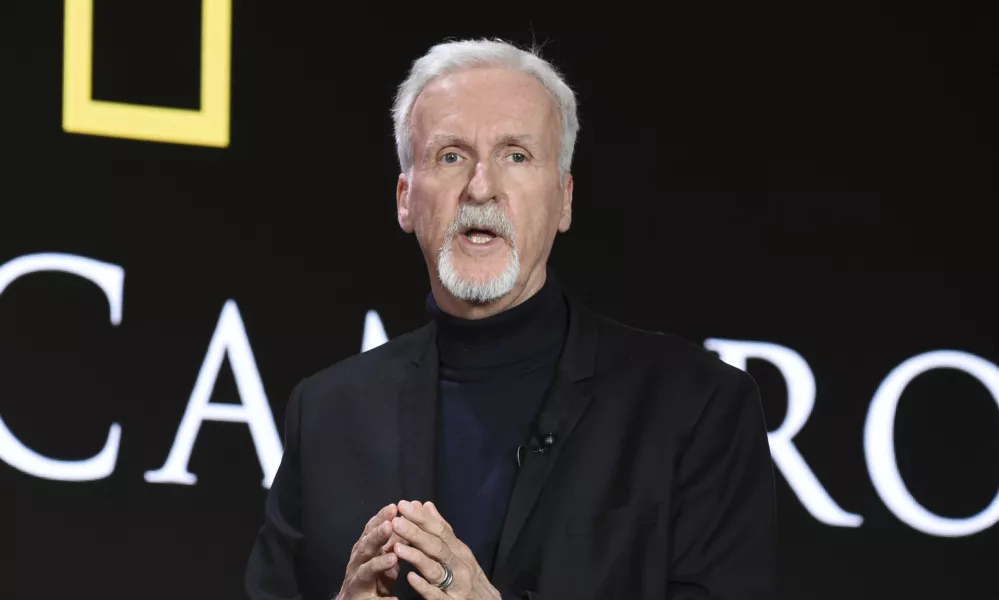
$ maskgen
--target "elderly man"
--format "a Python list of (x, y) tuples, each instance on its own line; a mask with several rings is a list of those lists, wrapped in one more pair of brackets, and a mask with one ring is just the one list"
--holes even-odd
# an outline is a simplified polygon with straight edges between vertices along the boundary
[(397, 215), (401, 229), (415, 234), (429, 271), (428, 325), (304, 379), (293, 392), (287, 410), (285, 455), (266, 502), (264, 522), (249, 560), (245, 586), (252, 599), (418, 597), (426, 599), (770, 599), (776, 596), (773, 471), (758, 391), (752, 379), (701, 348), (671, 336), (629, 328), (596, 315), (559, 284), (547, 264), (555, 236), (571, 226), (573, 189), (570, 167), (578, 125), (574, 94), (553, 67), (534, 53), (494, 40), (439, 44), (417, 61), (399, 91), (393, 113), (401, 172), (397, 188)]

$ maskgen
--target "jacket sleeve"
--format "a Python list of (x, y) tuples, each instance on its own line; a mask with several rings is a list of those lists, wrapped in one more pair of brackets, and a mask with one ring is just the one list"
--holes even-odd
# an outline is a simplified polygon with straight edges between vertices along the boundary
[(755, 381), (743, 371), (727, 366), (721, 379), (697, 420), (688, 443), (678, 462), (671, 516), (672, 532), (667, 600), (771, 600), (777, 598), (774, 475), (761, 401)]
[(298, 600), (302, 598), (298, 578), (298, 558), (303, 536), (301, 529), (300, 433), (301, 398), (304, 382), (300, 382), (293, 391), (287, 407), (285, 421), (285, 446), (281, 462), (265, 501), (263, 524), (258, 533), (250, 553), (244, 580), (245, 590), (250, 600)]

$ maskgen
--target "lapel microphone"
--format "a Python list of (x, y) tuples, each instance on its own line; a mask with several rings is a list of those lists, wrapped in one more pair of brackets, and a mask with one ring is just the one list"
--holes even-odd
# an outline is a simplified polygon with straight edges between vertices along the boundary
[(565, 411), (567, 403), (570, 397), (564, 393), (556, 393), (557, 379), (549, 385), (542, 402), (542, 409), (532, 427), (535, 433), (535, 440), (540, 439), (540, 443), (534, 442), (517, 447), (517, 460), (518, 468), (521, 468), (528, 452), (544, 456), (548, 454), (557, 441), (559, 436), (557, 432), (562, 430), (562, 415)]
[(520, 445), (517, 449), (517, 459), (518, 467), (522, 467), (524, 457), (528, 451), (542, 456), (547, 455), (549, 451), (554, 445), (558, 437), (556, 433), (550, 432), (542, 435), (540, 444), (533, 443), (528, 445)]

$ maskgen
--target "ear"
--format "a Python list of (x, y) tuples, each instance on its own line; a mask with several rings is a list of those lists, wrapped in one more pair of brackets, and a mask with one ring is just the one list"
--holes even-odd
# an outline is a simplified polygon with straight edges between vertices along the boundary
[(402, 230), (407, 233), (412, 233), (414, 230), (410, 213), (409, 196), (410, 188), (407, 173), (400, 173), (397, 185), (397, 216), (398, 222)]
[(568, 230), (571, 224), (572, 216), (573, 176), (567, 172), (563, 177), (562, 194), (562, 211), (558, 228), (560, 232), (564, 232)]

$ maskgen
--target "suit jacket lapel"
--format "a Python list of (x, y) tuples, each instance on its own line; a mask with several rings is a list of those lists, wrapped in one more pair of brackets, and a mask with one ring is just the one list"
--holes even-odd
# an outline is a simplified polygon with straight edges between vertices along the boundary
[(500, 539), (494, 571), (494, 578), (500, 574), (521, 531), (532, 511), (550, 473), (557, 462), (563, 446), (582, 416), (591, 398), (588, 381), (594, 374), (598, 339), (595, 319), (584, 306), (568, 293), (570, 320), (568, 333), (552, 392), (546, 400), (539, 422), (547, 419), (560, 436), (548, 455), (526, 458), (516, 480)]
[(436, 327), (431, 323), (427, 328), (427, 335), (408, 367), (407, 378), (400, 388), (398, 422), (402, 492), (402, 497), (398, 499), (424, 502), (433, 500), (434, 492), (435, 449), (439, 362), (436, 341)]

